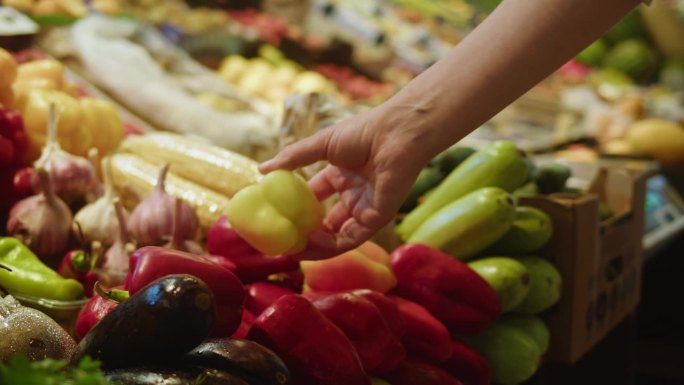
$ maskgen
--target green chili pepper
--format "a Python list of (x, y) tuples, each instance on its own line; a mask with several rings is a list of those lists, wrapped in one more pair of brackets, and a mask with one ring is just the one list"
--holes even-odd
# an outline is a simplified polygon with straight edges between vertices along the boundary
[(68, 301), (78, 299), (83, 297), (84, 288), (79, 282), (73, 279), (66, 279), (40, 261), (36, 255), (18, 239), (10, 237), (0, 238), (0, 263), (10, 270), (0, 269), (0, 285), (12, 293), (27, 295), (47, 299)]

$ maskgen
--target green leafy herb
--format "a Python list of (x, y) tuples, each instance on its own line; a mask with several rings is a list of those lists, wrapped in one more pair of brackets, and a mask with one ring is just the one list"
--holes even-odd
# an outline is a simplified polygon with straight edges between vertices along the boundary
[(0, 385), (114, 385), (107, 381), (100, 369), (100, 363), (87, 357), (80, 361), (78, 365), (74, 367), (69, 367), (66, 361), (46, 359), (41, 361), (31, 362), (23, 355), (16, 355), (7, 363), (0, 363)]

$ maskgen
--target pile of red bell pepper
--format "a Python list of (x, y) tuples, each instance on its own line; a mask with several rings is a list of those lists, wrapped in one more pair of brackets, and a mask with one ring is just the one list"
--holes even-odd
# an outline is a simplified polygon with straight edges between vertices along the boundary
[[(130, 271), (122, 288), (133, 294), (160, 277), (180, 273), (194, 275), (206, 283), (215, 296), (215, 323), (212, 335), (251, 339), (271, 349), (288, 365), (294, 384), (369, 385), (374, 377), (394, 385), (411, 384), (450, 384), (483, 385), (490, 383), (489, 365), (481, 356), (458, 338), (485, 330), (501, 314), (498, 299), (487, 283), (464, 263), (428, 246), (417, 244), (403, 245), (389, 254), (376, 245), (368, 244), (354, 251), (301, 268), (302, 263), (287, 255), (271, 257), (260, 254), (234, 232), (223, 218), (209, 232), (208, 255), (200, 255), (159, 247), (143, 247), (133, 253), (130, 260)], [(96, 294), (79, 316), (77, 327), (79, 336), (116, 305)], [(304, 271), (303, 285), (291, 285), (293, 273)], [(326, 280), (342, 283), (321, 284)]]

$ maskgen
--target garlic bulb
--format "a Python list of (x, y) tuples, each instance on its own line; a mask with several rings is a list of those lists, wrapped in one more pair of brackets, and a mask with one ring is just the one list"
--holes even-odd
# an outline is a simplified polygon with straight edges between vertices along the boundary
[(187, 240), (183, 238), (183, 225), (180, 220), (183, 208), (183, 201), (178, 198), (174, 198), (173, 229), (170, 242), (165, 247), (177, 250), (189, 252), (195, 254), (204, 254), (204, 251), (201, 245), (197, 242), (193, 240)]
[[(155, 189), (134, 209), (129, 219), (128, 228), (130, 234), (140, 246), (149, 245), (160, 245), (169, 240), (173, 232), (174, 202), (174, 197), (166, 192), (164, 182), (170, 165), (165, 164), (160, 171)], [(199, 227), (199, 219), (193, 208), (186, 203), (181, 201), (179, 220), (180, 225), (176, 230), (180, 235), (182, 239), (194, 239), (197, 235)]]
[(100, 278), (107, 287), (113, 287), (122, 284), (129, 270), (129, 264), (130, 254), (135, 250), (135, 246), (131, 241), (127, 231), (126, 221), (122, 204), (117, 198), (113, 203), (118, 225), (117, 235), (114, 243), (104, 254), (104, 260), (102, 264)]
[[(117, 219), (114, 204), (115, 194), (113, 185), (111, 179), (111, 171), (109, 165), (109, 158), (103, 159), (103, 172), (104, 194), (92, 203), (88, 204), (79, 210), (74, 219), (73, 233), (78, 234), (78, 230), (76, 224), (80, 225), (82, 235), (86, 244), (90, 244), (94, 241), (99, 241), (107, 248), (115, 242), (119, 228), (119, 223)], [(123, 212), (124, 218), (128, 215)]]
[(97, 180), (94, 168), (88, 159), (70, 154), (61, 149), (57, 136), (58, 124), (59, 118), (54, 102), (49, 106), (49, 115), (47, 131), (47, 140), (40, 157), (33, 165), (37, 168), (44, 168), (48, 173), (52, 182), (55, 193), (68, 202), (84, 198), (95, 191), (97, 187)]
[(43, 260), (50, 260), (55, 257), (59, 258), (65, 251), (68, 245), (73, 217), (69, 207), (54, 192), (51, 181), (46, 171), (39, 168), (37, 172), (40, 181), (41, 193), (19, 201), (11, 208), (7, 228), (9, 234), (19, 239)]

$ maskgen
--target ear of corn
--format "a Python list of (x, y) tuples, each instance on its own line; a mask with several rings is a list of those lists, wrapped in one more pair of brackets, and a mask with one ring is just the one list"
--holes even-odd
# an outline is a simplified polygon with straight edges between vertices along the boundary
[[(151, 163), (133, 154), (117, 153), (110, 156), (111, 164), (112, 182), (126, 207), (132, 208), (149, 194), (155, 186), (160, 166)], [(195, 208), (204, 232), (218, 219), (225, 213), (229, 198), (212, 190), (205, 188), (177, 175), (174, 171), (174, 167), (172, 164), (165, 180), (165, 188), (168, 193), (182, 199)]]
[(231, 197), (241, 189), (260, 180), (263, 175), (258, 172), (258, 162), (244, 156), (219, 147), (206, 144), (175, 134), (167, 133), (152, 133), (140, 136), (133, 136), (126, 139), (120, 147), (120, 151), (133, 154), (153, 164), (160, 166), (165, 163), (169, 163), (173, 172), (177, 175), (197, 184), (208, 188), (226, 196)]

